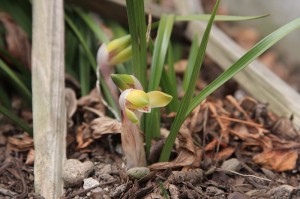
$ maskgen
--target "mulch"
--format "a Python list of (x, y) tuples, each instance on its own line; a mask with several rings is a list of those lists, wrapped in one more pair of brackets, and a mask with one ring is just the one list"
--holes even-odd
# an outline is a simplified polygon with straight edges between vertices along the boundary
[[(221, 99), (214, 97), (209, 98), (199, 106), (195, 110), (187, 120), (180, 132), (181, 136), (174, 148), (171, 161), (163, 164), (157, 163), (150, 165), (151, 171), (148, 175), (139, 180), (130, 178), (123, 167), (122, 152), (120, 148), (120, 136), (118, 132), (96, 128), (100, 118), (108, 118), (101, 113), (102, 106), (100, 97), (95, 96), (95, 91), (77, 101), (76, 111), (69, 122), (67, 142), (68, 146), (67, 154), (68, 158), (77, 159), (83, 162), (92, 161), (96, 167), (90, 177), (97, 180), (99, 184), (88, 189), (83, 189), (82, 185), (66, 189), (63, 198), (198, 198), (295, 198), (299, 197), (299, 163), (298, 159), (299, 151), (299, 132), (293, 126), (289, 118), (281, 118), (268, 111), (267, 104), (263, 104), (248, 96), (244, 96), (238, 100), (230, 94)], [(34, 156), (33, 139), (8, 122), (0, 126), (0, 162), (2, 162), (0, 169), (0, 198), (42, 198), (34, 193), (34, 183), (33, 162)], [(157, 149), (152, 151), (151, 157), (158, 157), (165, 134), (152, 145)], [(163, 132), (167, 132), (167, 130), (174, 116), (163, 114)], [(117, 126), (109, 125), (117, 131)], [(119, 122), (111, 119), (107, 122)], [(185, 157), (178, 160), (180, 154)]]

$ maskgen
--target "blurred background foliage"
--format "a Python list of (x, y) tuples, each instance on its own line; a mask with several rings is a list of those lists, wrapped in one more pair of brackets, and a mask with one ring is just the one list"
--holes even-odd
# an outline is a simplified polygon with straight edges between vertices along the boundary
[[(0, 123), (4, 121), (4, 115), (22, 127), (21, 122), (17, 115), (20, 115), (19, 111), (23, 108), (31, 109), (31, 49), (32, 27), (32, 6), (30, 1), (26, 0), (2, 0), (0, 3), (0, 111), (3, 115), (0, 114)], [(96, 69), (96, 53), (101, 43), (106, 42), (112, 39), (128, 34), (127, 30), (119, 24), (113, 21), (105, 19), (93, 13), (88, 12), (65, 2), (65, 57), (66, 85), (74, 89), (78, 97), (86, 95), (95, 87), (96, 77), (95, 71)], [(120, 72), (126, 72), (125, 69), (130, 70), (130, 68), (120, 64), (117, 68)], [(130, 65), (128, 62), (124, 65)]]

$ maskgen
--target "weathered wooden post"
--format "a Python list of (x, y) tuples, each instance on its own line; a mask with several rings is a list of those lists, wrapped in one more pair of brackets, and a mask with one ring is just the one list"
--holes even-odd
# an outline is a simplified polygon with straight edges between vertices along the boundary
[(32, 81), (33, 103), (33, 123), (34, 129), (35, 161), (34, 169), (35, 179), (35, 191), (48, 199), (58, 199), (63, 193), (62, 171), (65, 157), (66, 118), (64, 84), (64, 21), (63, 0), (33, 0), (33, 32), (32, 65)]

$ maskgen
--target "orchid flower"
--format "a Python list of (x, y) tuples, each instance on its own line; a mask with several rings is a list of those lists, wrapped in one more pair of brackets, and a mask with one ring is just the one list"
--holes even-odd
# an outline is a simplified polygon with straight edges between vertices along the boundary
[(127, 35), (120, 38), (113, 40), (107, 44), (103, 43), (100, 47), (97, 53), (97, 63), (103, 65), (112, 67), (111, 66), (122, 63), (128, 60), (131, 56), (132, 49), (131, 44), (131, 39), (130, 35)]
[(122, 114), (122, 124), (121, 133), (122, 147), (126, 160), (126, 164), (127, 168), (146, 166), (146, 161), (144, 145), (144, 139), (142, 134), (140, 131), (138, 123), (140, 117), (143, 112), (149, 113), (152, 108), (161, 107), (165, 106), (172, 100), (172, 96), (159, 91), (144, 92), (142, 87), (140, 83), (137, 78), (132, 75), (122, 74), (112, 74), (111, 77), (113, 81), (120, 90), (121, 94), (119, 98), (119, 103), (121, 108)]
[[(113, 40), (107, 44), (103, 43), (100, 47), (97, 53), (97, 80), (98, 78), (97, 85), (98, 89), (101, 94), (100, 85), (100, 81), (101, 75), (106, 83), (116, 104), (118, 104), (117, 88), (116, 87), (113, 83), (110, 77), (113, 71), (113, 66), (117, 64), (119, 64), (126, 61), (131, 58), (131, 51), (132, 53), (131, 44), (131, 39), (130, 35), (127, 35), (114, 40)], [(105, 100), (103, 100), (104, 103), (114, 114), (118, 119), (117, 113), (116, 115), (110, 106), (109, 106)]]
[(122, 111), (129, 120), (134, 123), (138, 123), (140, 114), (139, 116), (136, 112), (146, 113), (150, 113), (152, 108), (163, 107), (170, 103), (172, 96), (162, 92), (158, 91), (151, 91), (147, 93), (143, 91), (140, 82), (132, 75), (128, 75), (124, 74), (120, 75), (114, 73), (111, 77), (114, 82), (120, 89), (122, 91), (119, 99), (119, 103)]

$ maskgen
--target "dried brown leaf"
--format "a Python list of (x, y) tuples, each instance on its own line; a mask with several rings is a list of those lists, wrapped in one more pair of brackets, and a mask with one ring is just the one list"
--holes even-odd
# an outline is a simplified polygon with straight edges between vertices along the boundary
[(179, 143), (177, 151), (178, 151), (178, 155), (176, 159), (174, 161), (168, 162), (163, 162), (155, 163), (149, 166), (150, 169), (155, 169), (153, 170), (160, 169), (164, 169), (177, 167), (188, 166), (193, 164), (196, 158), (195, 148), (190, 130), (187, 127), (189, 120), (186, 120), (184, 124), (182, 126), (179, 132), (178, 137)]
[(91, 139), (91, 134), (90, 129), (86, 126), (88, 125), (84, 124), (80, 126), (77, 129), (76, 140), (78, 144), (77, 147), (78, 149), (82, 149), (85, 148), (90, 145), (93, 141), (92, 137)]
[(217, 153), (215, 157), (214, 155), (214, 160), (218, 160), (218, 161), (222, 160), (226, 160), (227, 159), (234, 153), (236, 149), (233, 147), (229, 147), (225, 148)]
[[(261, 146), (264, 149), (269, 149), (273, 148), (272, 140), (262, 132), (265, 132), (264, 129), (258, 128), (250, 128), (243, 124), (237, 124), (231, 131), (230, 129), (230, 133), (238, 137), (244, 141), (247, 142), (253, 142), (254, 139), (256, 143), (257, 141), (257, 145)], [(251, 130), (251, 134), (250, 132)]]
[(243, 114), (247, 121), (252, 121), (250, 117), (246, 112), (240, 105), (234, 97), (230, 95), (228, 95), (227, 97), (226, 95), (226, 100), (230, 102), (237, 110)]
[(187, 166), (192, 165), (195, 159), (194, 154), (186, 150), (182, 150), (174, 161), (168, 162), (161, 162), (155, 163), (149, 166), (150, 169), (156, 170), (172, 168)]
[(77, 102), (76, 95), (73, 89), (67, 88), (65, 90), (66, 103), (67, 113), (68, 118), (71, 118), (73, 116), (77, 109)]
[(0, 21), (3, 25), (5, 29), (6, 33), (5, 35), (6, 43), (6, 47), (9, 53), (16, 58), (23, 64), (28, 68), (30, 69), (31, 65), (31, 48), (30, 43), (28, 37), (26, 33), (19, 25), (15, 23), (11, 16), (6, 13), (1, 12), (3, 13), (0, 13)]
[(97, 118), (92, 121), (91, 124), (90, 128), (92, 129), (92, 135), (94, 139), (98, 139), (102, 137), (103, 135), (108, 134), (117, 134), (121, 133), (121, 123), (115, 119), (114, 119), (107, 117), (99, 117), (101, 118)]
[(33, 148), (33, 139), (26, 133), (20, 136), (8, 137), (8, 148), (9, 150), (19, 152), (23, 151), (27, 151)]
[(177, 74), (183, 74), (185, 72), (188, 62), (188, 60), (181, 60), (177, 62), (174, 64), (174, 69)]
[(65, 97), (67, 113), (67, 117), (68, 127), (74, 126), (73, 125), (72, 116), (73, 116), (77, 109), (77, 101), (75, 92), (71, 89), (70, 88), (66, 88), (65, 91)]
[(300, 132), (295, 129), (291, 120), (287, 118), (280, 118), (274, 125), (272, 128), (272, 133), (286, 140), (294, 140), (298, 138), (299, 140), (299, 136)]
[(267, 150), (262, 153), (258, 154), (253, 157), (253, 161), (258, 164), (262, 165), (265, 168), (274, 170), (279, 172), (291, 170), (295, 168), (297, 159), (298, 157), (298, 152), (295, 150)]
[(31, 148), (28, 153), (27, 156), (25, 164), (28, 165), (33, 165), (34, 161), (34, 156), (35, 152), (33, 148)]
[(84, 96), (80, 98), (77, 102), (78, 106), (81, 107), (89, 107), (93, 108), (97, 110), (102, 114), (100, 115), (104, 115), (105, 111), (105, 107), (102, 102), (101, 97), (98, 92), (96, 88), (89, 93), (89, 95)]

